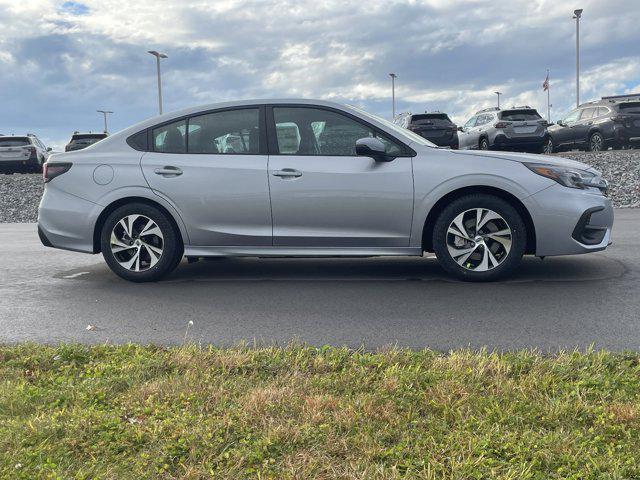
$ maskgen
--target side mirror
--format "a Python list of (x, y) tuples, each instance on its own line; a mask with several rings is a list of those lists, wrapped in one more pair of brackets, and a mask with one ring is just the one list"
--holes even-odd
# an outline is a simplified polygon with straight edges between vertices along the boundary
[(560, 126), (564, 126), (565, 125), (563, 121), (564, 120), (557, 120), (556, 124)]
[(464, 127), (460, 126), (458, 126), (457, 129), (458, 131), (462, 132), (464, 131)]
[(356, 155), (370, 157), (379, 162), (387, 162), (392, 161), (395, 157), (387, 154), (384, 145), (380, 139), (372, 137), (366, 137), (356, 140)]
[(53, 151), (52, 150), (52, 147), (47, 147), (46, 151), (49, 152)]

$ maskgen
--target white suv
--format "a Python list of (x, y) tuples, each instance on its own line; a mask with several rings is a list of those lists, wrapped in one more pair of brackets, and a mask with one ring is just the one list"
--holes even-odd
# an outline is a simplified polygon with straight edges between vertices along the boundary
[(0, 169), (5, 170), (16, 170), (20, 169), (35, 172), (40, 172), (49, 155), (51, 148), (47, 148), (34, 134), (28, 134), (25, 136), (0, 136)]

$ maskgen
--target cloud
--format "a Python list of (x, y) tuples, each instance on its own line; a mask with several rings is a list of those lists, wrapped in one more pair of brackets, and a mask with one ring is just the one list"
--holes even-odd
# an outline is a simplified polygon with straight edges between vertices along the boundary
[[(111, 119), (112, 130), (117, 130), (156, 113), (155, 62), (145, 51), (155, 49), (170, 55), (162, 64), (165, 110), (238, 98), (297, 96), (331, 99), (356, 104), (376, 113), (390, 116), (390, 71), (397, 74), (398, 111), (447, 110), (458, 123), (475, 111), (495, 103), (495, 90), (502, 91), (505, 104), (529, 104), (546, 113), (546, 96), (540, 87), (548, 67), (551, 71), (553, 119), (565, 113), (575, 102), (575, 24), (571, 17), (573, 6), (553, 0), (373, 0), (365, 2), (298, 0), (218, 0), (214, 2), (161, 0), (88, 0), (78, 1), (30, 0), (26, 2), (0, 0), (0, 14), (4, 21), (0, 37), (0, 96), (3, 108), (0, 112), (0, 132), (37, 131), (47, 141), (58, 146), (66, 141), (73, 130), (100, 130), (102, 119), (94, 110), (104, 107), (115, 112)], [(581, 27), (582, 100), (631, 91), (640, 84), (640, 53), (636, 50), (640, 40), (640, 3), (634, 0), (581, 0), (584, 11)]]

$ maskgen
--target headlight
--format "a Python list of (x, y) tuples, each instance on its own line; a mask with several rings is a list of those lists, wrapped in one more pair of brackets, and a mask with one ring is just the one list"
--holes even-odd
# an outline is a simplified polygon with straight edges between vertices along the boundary
[(592, 187), (597, 188), (606, 193), (608, 186), (608, 182), (600, 176), (588, 171), (558, 166), (532, 163), (524, 163), (524, 165), (532, 171), (537, 174), (551, 179), (566, 187), (580, 189), (584, 189)]

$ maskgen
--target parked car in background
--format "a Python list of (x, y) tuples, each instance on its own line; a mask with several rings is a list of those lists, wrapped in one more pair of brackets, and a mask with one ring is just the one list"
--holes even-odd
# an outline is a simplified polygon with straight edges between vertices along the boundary
[(0, 135), (0, 168), (4, 170), (42, 172), (42, 166), (46, 161), (52, 148), (48, 148), (33, 134), (28, 134), (24, 136), (6, 135)]
[[(89, 253), (101, 252), (110, 268), (119, 276), (134, 282), (154, 281), (173, 271), (184, 256), (326, 257), (419, 256), (433, 251), (444, 270), (460, 279), (479, 281), (495, 280), (512, 273), (526, 253), (541, 256), (587, 253), (602, 250), (609, 244), (613, 219), (612, 201), (606, 196), (607, 182), (590, 166), (560, 157), (518, 155), (501, 152), (474, 152), (442, 149), (413, 132), (357, 108), (319, 100), (242, 100), (191, 108), (154, 117), (115, 134), (84, 151), (55, 154), (45, 165), (45, 189), (39, 208), (38, 229), (43, 245)], [(223, 149), (221, 139), (235, 139)]]
[(610, 148), (626, 148), (636, 145), (640, 145), (640, 94), (604, 97), (600, 100), (586, 103), (573, 110), (563, 119), (548, 128), (550, 136), (547, 152), (575, 149), (581, 149), (591, 151), (601, 151)]
[(109, 136), (105, 133), (82, 133), (74, 132), (69, 142), (65, 147), (65, 151), (71, 151), (80, 150), (85, 148)]
[(460, 149), (498, 150), (509, 150), (542, 152), (548, 138), (547, 128), (548, 124), (539, 114), (536, 110), (528, 106), (524, 106), (507, 109), (500, 109), (496, 107), (487, 108), (479, 111), (473, 116), (459, 129), (458, 138)]
[(454, 124), (446, 113), (435, 112), (430, 113), (416, 114), (407, 113), (399, 115), (393, 122), (416, 133), (426, 139), (439, 146), (445, 147), (458, 148), (458, 137), (457, 126)]

